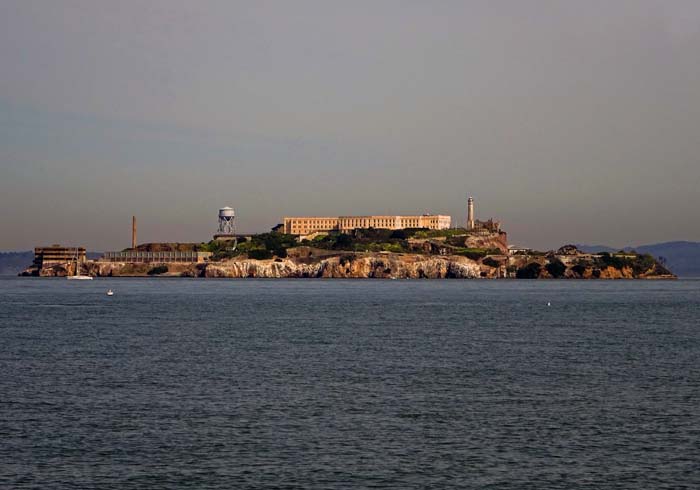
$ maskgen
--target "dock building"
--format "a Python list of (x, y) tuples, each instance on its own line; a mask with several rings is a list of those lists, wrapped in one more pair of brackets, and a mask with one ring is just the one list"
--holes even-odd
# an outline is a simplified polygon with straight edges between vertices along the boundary
[(339, 231), (337, 232), (346, 232), (361, 228), (389, 229), (393, 230), (409, 228), (446, 229), (451, 226), (451, 216), (424, 214), (412, 216), (394, 216), (382, 215), (360, 216), (316, 217), (283, 217), (283, 230), (285, 234), (302, 235), (308, 235), (313, 233)]
[(83, 247), (67, 247), (56, 244), (45, 247), (34, 247), (34, 264), (40, 268), (59, 264), (72, 263), (77, 260), (81, 263), (86, 262), (86, 249)]

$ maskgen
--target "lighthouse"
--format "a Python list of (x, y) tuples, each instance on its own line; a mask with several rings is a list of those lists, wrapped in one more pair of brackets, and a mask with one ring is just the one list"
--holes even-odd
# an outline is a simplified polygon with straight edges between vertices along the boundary
[(474, 201), (473, 197), (469, 196), (468, 198), (467, 223), (467, 227), (466, 225), (467, 230), (473, 230), (475, 226), (474, 213)]

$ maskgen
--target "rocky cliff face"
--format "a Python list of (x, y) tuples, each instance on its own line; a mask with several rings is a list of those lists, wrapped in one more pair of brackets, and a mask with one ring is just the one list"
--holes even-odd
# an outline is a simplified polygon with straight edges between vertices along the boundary
[(442, 257), (396, 254), (349, 254), (341, 256), (323, 259), (310, 263), (301, 263), (292, 260), (268, 261), (245, 260), (206, 264), (202, 269), (202, 276), (207, 277), (218, 277), (241, 278), (246, 277), (343, 278), (464, 278), (493, 277), (491, 268), (482, 266), (477, 262), (461, 257)]
[(469, 248), (498, 249), (507, 254), (508, 253), (507, 236), (505, 232), (493, 232), (486, 234), (471, 234), (467, 236), (464, 242), (464, 245)]
[(616, 265), (611, 265), (599, 257), (585, 254), (557, 254), (542, 256), (519, 255), (507, 257), (509, 277), (532, 279), (661, 279), (673, 279), (677, 277), (666, 269), (657, 261), (649, 257), (638, 257), (627, 260), (616, 262)]
[[(239, 259), (201, 264), (167, 264), (167, 272), (156, 274), (162, 276), (225, 278), (429, 278), (433, 279), (446, 278), (463, 278), (496, 277), (497, 270), (464, 257), (442, 257), (425, 255), (401, 254), (363, 253), (359, 254), (348, 254), (313, 260), (282, 259), (266, 260)], [(154, 264), (140, 264), (93, 261), (85, 264), (87, 274), (98, 277), (115, 277), (146, 276), (153, 272)], [(68, 271), (64, 266), (55, 266), (33, 273), (46, 277), (67, 275)]]
[[(504, 277), (542, 279), (560, 278), (571, 279), (622, 279), (645, 278), (671, 278), (675, 277), (653, 260), (646, 269), (641, 269), (636, 261), (630, 266), (603, 265), (599, 259), (581, 255), (491, 256), (478, 260), (460, 256), (447, 256), (419, 254), (373, 253), (347, 253), (325, 257), (299, 257), (283, 259), (259, 260), (239, 258), (226, 261), (197, 264), (186, 263), (148, 264), (120, 263), (89, 261), (84, 265), (85, 271), (92, 276), (101, 277), (118, 276), (122, 277), (155, 275), (159, 276), (225, 278), (380, 278), (395, 279), (492, 278)], [(73, 271), (69, 263), (39, 270), (28, 269), (24, 275), (65, 276)]]
[[(144, 263), (128, 263), (95, 261), (87, 263), (87, 273), (93, 276), (100, 277), (109, 277), (113, 276), (124, 277), (138, 277), (151, 275), (158, 264)], [(181, 277), (196, 277), (198, 274), (196, 267), (197, 264), (187, 263), (167, 263), (167, 272), (160, 273), (156, 274), (160, 276)]]

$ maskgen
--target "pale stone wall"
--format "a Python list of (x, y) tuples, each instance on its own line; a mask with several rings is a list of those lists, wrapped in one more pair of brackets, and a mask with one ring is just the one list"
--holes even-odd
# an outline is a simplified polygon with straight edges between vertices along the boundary
[(286, 234), (305, 235), (320, 231), (331, 231), (339, 229), (339, 223), (340, 219), (337, 217), (285, 217), (283, 221), (284, 225), (284, 231)]
[(284, 232), (288, 234), (305, 235), (321, 231), (338, 231), (345, 232), (360, 228), (396, 229), (413, 228), (446, 229), (451, 226), (451, 217), (444, 215), (389, 216), (385, 215), (374, 215), (370, 216), (311, 217), (284, 217)]

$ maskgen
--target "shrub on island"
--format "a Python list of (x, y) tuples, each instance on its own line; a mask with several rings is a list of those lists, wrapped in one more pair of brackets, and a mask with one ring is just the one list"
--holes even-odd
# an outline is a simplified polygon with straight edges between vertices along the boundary
[(253, 249), (247, 252), (249, 258), (255, 260), (265, 260), (270, 259), (274, 256), (269, 250), (261, 249)]

